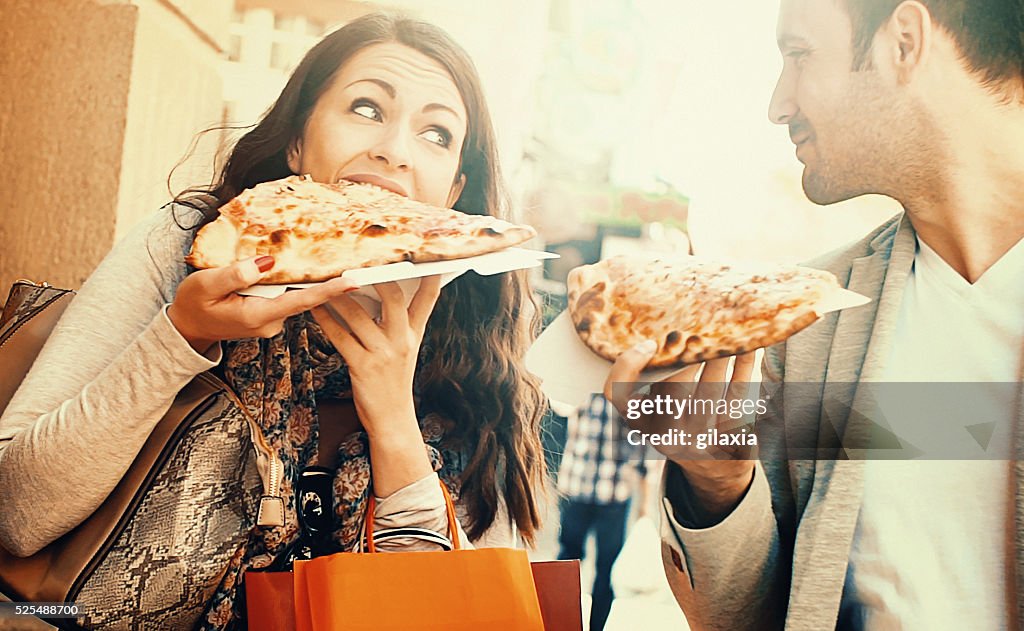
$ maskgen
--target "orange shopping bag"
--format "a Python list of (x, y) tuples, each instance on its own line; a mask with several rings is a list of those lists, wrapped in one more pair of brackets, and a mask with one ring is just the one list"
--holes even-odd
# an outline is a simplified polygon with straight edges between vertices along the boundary
[(249, 571), (245, 573), (244, 585), (246, 592), (247, 626), (249, 631), (292, 631), (295, 627), (295, 612), (293, 594), (293, 572), (275, 572)]
[(366, 523), (367, 553), (335, 553), (307, 561), (297, 560), (294, 565), (295, 622), (297, 631), (333, 631), (339, 629), (356, 631), (477, 631), (484, 629), (496, 631), (545, 631), (530, 565), (525, 550), (494, 548), (475, 550), (460, 550), (454, 507), (446, 488), (442, 485), (448, 512), (449, 532), (453, 546), (451, 551), (375, 553), (372, 520), (374, 505), (371, 494)]
[[(531, 566), (545, 631), (583, 631), (581, 603), (580, 564), (578, 560), (565, 561), (532, 561)], [(292, 631), (296, 629), (295, 614), (293, 572), (250, 571), (246, 573), (245, 584), (247, 595), (249, 631)], [(309, 617), (309, 609), (307, 605), (302, 610), (304, 631), (310, 629), (312, 623)], [(308, 603), (308, 596), (302, 583), (304, 603)]]

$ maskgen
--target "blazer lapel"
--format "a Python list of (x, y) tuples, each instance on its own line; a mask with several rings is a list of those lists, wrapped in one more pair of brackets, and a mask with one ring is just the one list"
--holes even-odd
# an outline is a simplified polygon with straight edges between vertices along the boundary
[(1018, 413), (1015, 431), (1015, 460), (1012, 465), (1014, 496), (1014, 518), (1012, 524), (1014, 530), (1012, 539), (1013, 547), (1011, 558), (1011, 566), (1015, 570), (1012, 576), (1015, 581), (1014, 602), (1010, 609), (1011, 619), (1011, 628), (1019, 628), (1020, 623), (1024, 623), (1024, 392), (1018, 392)]
[[(819, 445), (837, 447), (837, 437), (843, 437), (843, 443), (859, 433), (850, 411), (858, 407), (858, 382), (879, 377), (891, 346), (893, 332), (897, 323), (903, 291), (914, 259), (916, 240), (909, 219), (905, 216), (894, 232), (882, 233), (872, 244), (872, 252), (853, 261), (847, 288), (873, 300), (867, 306), (841, 311), (835, 325), (826, 371), (819, 429)], [(787, 629), (810, 629), (834, 626), (844, 586), (850, 550), (863, 493), (863, 461), (822, 459), (816, 462), (813, 487), (798, 529), (793, 562), (793, 579)], [(845, 451), (832, 451), (839, 459), (846, 456)]]
[(851, 322), (848, 331), (837, 332), (837, 338), (845, 332), (852, 338), (858, 338), (861, 350), (859, 356), (851, 348), (848, 360), (834, 364), (836, 353), (831, 356), (827, 388), (839, 407), (832, 414), (842, 425), (837, 428), (843, 440), (847, 457), (859, 458), (857, 446), (862, 444), (872, 426), (869, 414), (857, 414), (858, 410), (871, 410), (870, 395), (859, 384), (881, 380), (891, 350), (906, 285), (916, 255), (916, 236), (908, 217), (904, 217), (888, 248), (877, 251), (870, 261), (862, 263), (864, 281), (867, 286), (874, 282), (876, 306), (871, 322)]

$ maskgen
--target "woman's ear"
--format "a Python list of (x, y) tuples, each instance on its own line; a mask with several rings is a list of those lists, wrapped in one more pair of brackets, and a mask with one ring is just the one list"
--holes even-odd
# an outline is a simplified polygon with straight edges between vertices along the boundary
[(287, 160), (287, 165), (293, 174), (300, 174), (300, 169), (302, 161), (301, 156), (301, 138), (297, 138), (289, 143), (286, 156)]
[(466, 177), (465, 174), (460, 173), (457, 179), (454, 181), (446, 204), (448, 208), (453, 207), (460, 197), (464, 189), (466, 181)]

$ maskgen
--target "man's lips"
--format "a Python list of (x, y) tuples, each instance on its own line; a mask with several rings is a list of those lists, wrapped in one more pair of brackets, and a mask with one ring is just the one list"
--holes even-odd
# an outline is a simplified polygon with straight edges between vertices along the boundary
[(356, 183), (364, 183), (371, 184), (406, 197), (410, 197), (405, 188), (398, 183), (387, 178), (374, 174), (359, 173), (359, 174), (342, 175), (341, 179)]

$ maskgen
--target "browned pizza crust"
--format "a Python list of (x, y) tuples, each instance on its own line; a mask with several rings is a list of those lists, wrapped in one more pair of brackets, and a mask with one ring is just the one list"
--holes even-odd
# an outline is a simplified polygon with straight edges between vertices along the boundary
[(530, 226), (513, 224), (487, 215), (474, 215), (421, 203), (372, 185), (347, 182), (332, 184), (317, 183), (306, 177), (292, 176), (281, 180), (263, 183), (245, 191), (220, 209), (221, 215), (198, 232), (186, 262), (197, 268), (221, 267), (252, 256), (273, 255), (276, 264), (261, 282), (271, 284), (314, 282), (333, 278), (348, 270), (405, 261), (424, 262), (463, 258), (500, 250), (524, 242), (537, 234)]
[(656, 260), (648, 258), (620, 256), (573, 270), (568, 277), (568, 306), (575, 327), (582, 340), (597, 354), (611, 361), (645, 339), (656, 340), (659, 348), (647, 368), (679, 366), (747, 352), (781, 342), (821, 317), (813, 308), (821, 299), (839, 288), (836, 278), (828, 272), (793, 266), (740, 267), (705, 261), (690, 257)]

